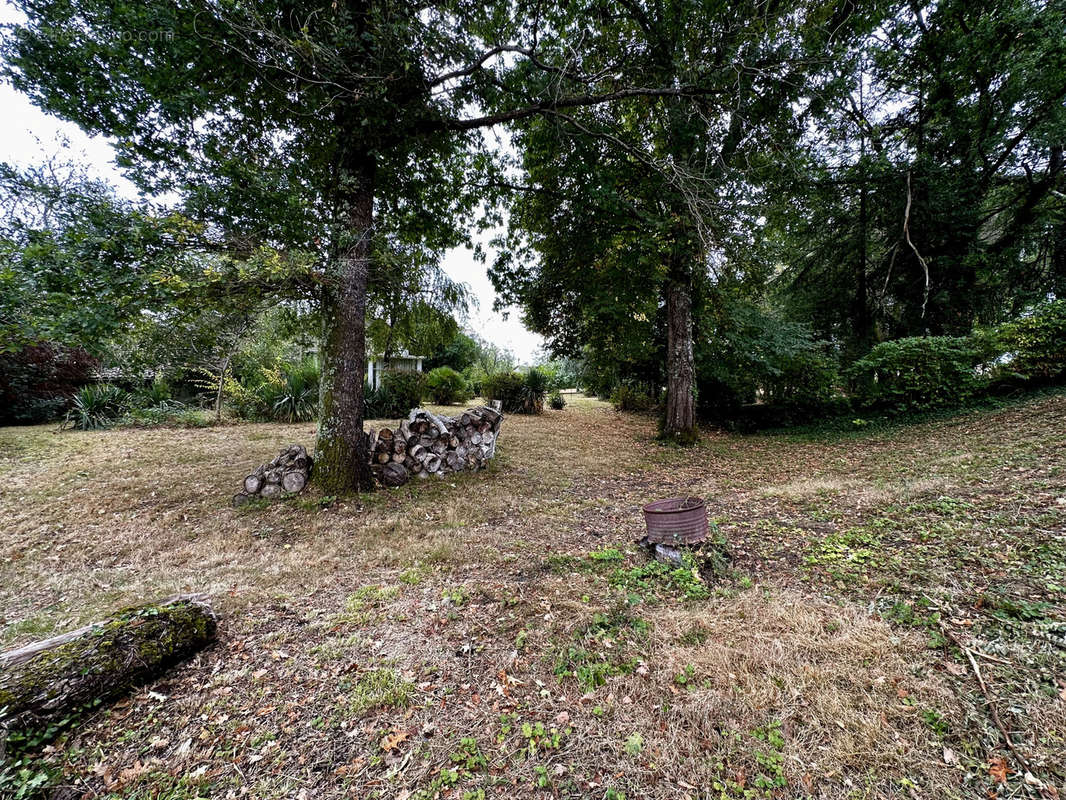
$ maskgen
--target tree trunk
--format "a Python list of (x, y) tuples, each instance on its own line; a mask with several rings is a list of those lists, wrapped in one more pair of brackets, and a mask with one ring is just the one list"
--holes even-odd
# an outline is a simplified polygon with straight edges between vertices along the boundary
[(226, 356), (226, 358), (223, 364), (219, 376), (214, 407), (216, 423), (221, 421), (221, 405), (224, 386), (224, 380), (230, 364), (232, 354)]
[(697, 437), (695, 423), (692, 303), (692, 285), (691, 274), (687, 270), (676, 268), (671, 270), (666, 286), (667, 340), (667, 394), (666, 411), (662, 437), (683, 444), (693, 444)]
[(341, 174), (340, 220), (345, 227), (336, 248), (337, 256), (331, 266), (331, 278), (323, 293), (323, 338), (319, 428), (315, 464), (315, 479), (325, 493), (341, 493), (374, 489), (363, 429), (364, 378), (366, 367), (366, 341), (365, 318), (372, 235), (375, 165), (372, 155), (356, 153), (348, 156)]

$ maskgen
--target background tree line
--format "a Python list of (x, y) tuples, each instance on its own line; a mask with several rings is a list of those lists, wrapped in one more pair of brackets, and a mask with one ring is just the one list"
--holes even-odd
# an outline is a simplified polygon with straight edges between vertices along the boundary
[[(860, 396), (856, 365), (884, 342), (912, 337), (961, 336), (1023, 315), (1063, 292), (1066, 20), (1061, 4), (1027, 0), (924, 2), (617, 0), (480, 4), (463, 2), (220, 3), (204, 0), (115, 6), (102, 0), (74, 4), (21, 0), (28, 22), (9, 27), (3, 51), (5, 76), (46, 110), (113, 138), (120, 166), (149, 200), (128, 201), (75, 171), (5, 169), (1, 296), (5, 351), (27, 354), (44, 342), (163, 359), (167, 345), (182, 344), (170, 358), (209, 373), (219, 399), (242, 369), (241, 355), (285, 326), (296, 350), (314, 347), (322, 369), (288, 387), (305, 400), (318, 391), (320, 479), (334, 490), (370, 485), (361, 448), (366, 352), (423, 351), (476, 382), (456, 320), (469, 298), (439, 268), (441, 255), (486, 226), (508, 224), (492, 274), (502, 305), (520, 305), (527, 326), (548, 338), (550, 355), (581, 362), (581, 383), (630, 407), (662, 403), (664, 437), (684, 443), (695, 438), (697, 412), (722, 420), (755, 403), (828, 413), (844, 394)], [(968, 360), (973, 370), (1004, 358), (985, 337)], [(500, 150), (481, 132), (507, 125), (514, 147)], [(146, 29), (171, 31), (164, 40), (120, 35)], [(264, 381), (286, 383), (297, 369)]]

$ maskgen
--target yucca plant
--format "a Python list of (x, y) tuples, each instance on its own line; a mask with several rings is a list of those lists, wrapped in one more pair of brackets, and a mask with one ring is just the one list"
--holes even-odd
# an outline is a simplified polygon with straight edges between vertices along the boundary
[(271, 386), (269, 399), (274, 419), (291, 423), (312, 420), (317, 416), (319, 392), (319, 367), (313, 359), (307, 359), (298, 364), (282, 367), (280, 384)]
[(537, 414), (543, 410), (544, 400), (548, 386), (548, 378), (544, 373), (535, 368), (531, 368), (525, 376), (521, 389), (522, 404), (524, 413)]
[(80, 430), (94, 430), (109, 427), (122, 415), (128, 402), (128, 394), (120, 388), (111, 384), (91, 384), (81, 388), (75, 395), (71, 409), (67, 412), (64, 422), (64, 427), (70, 427)]

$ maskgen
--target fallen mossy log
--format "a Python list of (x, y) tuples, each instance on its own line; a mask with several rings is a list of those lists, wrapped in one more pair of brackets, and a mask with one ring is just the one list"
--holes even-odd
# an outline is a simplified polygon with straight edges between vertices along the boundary
[(160, 603), (126, 609), (107, 621), (96, 623), (59, 636), (0, 654), (0, 753), (7, 734), (15, 730), (42, 732), (78, 715), (85, 710), (126, 693), (130, 690), (159, 676), (171, 667), (193, 655), (212, 641), (216, 635), (217, 619), (203, 595), (181, 595)]

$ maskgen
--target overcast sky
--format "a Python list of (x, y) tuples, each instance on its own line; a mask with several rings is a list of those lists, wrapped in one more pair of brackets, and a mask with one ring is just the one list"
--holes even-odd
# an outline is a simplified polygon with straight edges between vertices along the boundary
[[(101, 137), (89, 137), (75, 125), (46, 114), (31, 104), (27, 98), (5, 83), (0, 84), (0, 159), (15, 164), (31, 164), (61, 149), (64, 138), (70, 143), (69, 158), (85, 161), (93, 174), (111, 181), (123, 194), (135, 196), (137, 191), (119, 173), (113, 162), (113, 153), (107, 141)], [(460, 248), (447, 253), (442, 266), (452, 278), (469, 285), (478, 304), (470, 310), (466, 326), (494, 344), (510, 349), (522, 363), (531, 363), (542, 342), (541, 337), (525, 329), (519, 320), (517, 310), (512, 310), (507, 319), (492, 309), (495, 293), (486, 273), (486, 266), (475, 261), (470, 251)], [(0, 2), (0, 22), (21, 22), (21, 16), (5, 2)], [(489, 264), (494, 255), (489, 251)]]

